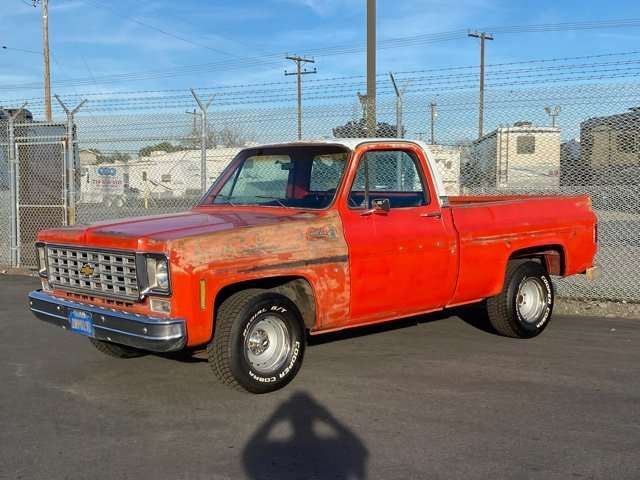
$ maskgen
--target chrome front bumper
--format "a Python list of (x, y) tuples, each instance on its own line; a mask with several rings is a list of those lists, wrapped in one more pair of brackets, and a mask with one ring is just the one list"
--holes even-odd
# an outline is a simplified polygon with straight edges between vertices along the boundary
[(69, 310), (78, 310), (92, 314), (94, 333), (93, 338), (156, 352), (164, 352), (180, 350), (185, 346), (187, 337), (185, 323), (183, 319), (149, 317), (65, 300), (39, 290), (28, 293), (31, 312), (40, 319), (66, 329), (70, 329)]

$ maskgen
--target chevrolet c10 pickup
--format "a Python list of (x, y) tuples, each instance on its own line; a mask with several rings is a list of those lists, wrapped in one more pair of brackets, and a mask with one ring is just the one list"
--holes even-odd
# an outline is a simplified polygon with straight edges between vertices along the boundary
[(30, 309), (38, 318), (87, 337), (100, 352), (125, 359), (153, 352), (206, 350), (212, 370), (224, 384), (254, 393), (265, 393), (284, 387), (301, 368), (308, 336), (414, 316), (462, 305), (484, 302), (490, 323), (498, 334), (525, 339), (539, 335), (549, 324), (554, 304), (554, 289), (550, 276), (596, 275), (597, 221), (588, 196), (447, 196), (428, 146), (418, 141), (387, 139), (337, 139), (251, 147), (240, 151), (194, 208), (188, 212), (117, 220), (40, 231), (36, 245), (42, 288), (29, 294)]

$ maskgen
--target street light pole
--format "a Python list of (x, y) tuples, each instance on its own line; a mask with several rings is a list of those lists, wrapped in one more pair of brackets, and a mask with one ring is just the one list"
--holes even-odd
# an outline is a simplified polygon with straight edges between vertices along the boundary
[(390, 71), (389, 75), (395, 91), (396, 95), (396, 134), (397, 138), (402, 138), (404, 133), (403, 120), (403, 98), (404, 90), (400, 90), (397, 85), (394, 75)]
[(201, 153), (201, 190), (202, 194), (206, 193), (208, 186), (207, 161), (208, 126), (208, 121), (207, 117), (208, 113), (208, 109), (214, 98), (212, 95), (206, 102), (198, 96), (194, 89), (190, 89), (190, 90), (200, 109), (201, 119), (201, 137), (200, 141)]
[(556, 118), (560, 113), (562, 108), (558, 105), (553, 108), (552, 109), (549, 105), (544, 108), (545, 112), (549, 115), (552, 121), (552, 127), (556, 127)]

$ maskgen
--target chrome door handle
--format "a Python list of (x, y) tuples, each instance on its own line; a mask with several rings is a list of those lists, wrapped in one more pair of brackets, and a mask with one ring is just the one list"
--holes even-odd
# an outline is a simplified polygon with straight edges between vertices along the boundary
[(441, 212), (431, 212), (427, 213), (423, 213), (419, 215), (422, 217), (429, 218), (436, 218), (438, 219), (442, 217), (442, 216)]

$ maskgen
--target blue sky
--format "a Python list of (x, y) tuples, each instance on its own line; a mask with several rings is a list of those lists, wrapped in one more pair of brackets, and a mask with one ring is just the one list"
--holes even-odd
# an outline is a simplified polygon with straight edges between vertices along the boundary
[[(292, 67), (291, 62), (272, 58), (267, 62), (246, 68), (212, 68), (187, 75), (141, 81), (103, 82), (102, 76), (133, 72), (178, 69), (185, 65), (198, 65), (287, 52), (300, 54), (333, 46), (362, 45), (364, 38), (365, 0), (272, 0), (235, 2), (223, 1), (162, 1), (50, 0), (50, 32), (52, 55), (52, 77), (55, 82), (78, 78), (96, 79), (81, 87), (54, 86), (54, 92), (117, 91), (202, 87), (225, 84), (283, 81), (283, 69)], [(629, 18), (640, 18), (640, 2), (628, 0), (612, 1), (573, 1), (433, 0), (378, 1), (378, 40), (486, 26), (517, 25)], [(499, 35), (487, 47), (487, 63), (635, 50), (640, 50), (640, 27), (543, 33)], [(0, 52), (0, 101), (37, 96), (40, 90), (6, 90), (10, 86), (40, 82), (42, 67), (41, 56), (14, 49), (41, 51), (41, 39), (39, 8), (29, 7), (29, 0), (2, 0), (0, 45), (8, 46)], [(477, 63), (478, 51), (473, 39), (465, 38), (452, 41), (381, 50), (378, 59), (378, 72), (436, 68), (453, 65), (471, 65)], [(364, 74), (365, 60), (363, 53), (316, 57), (319, 78)], [(182, 41), (124, 17), (131, 17), (202, 46)]]
[[(305, 92), (304, 133), (316, 136), (330, 135), (332, 126), (360, 117), (356, 91), (365, 89), (354, 80), (328, 80), (336, 77), (364, 75), (365, 0), (301, 0), (199, 1), (49, 0), (53, 91), (75, 104), (82, 96), (90, 100), (81, 113), (95, 119), (102, 115), (130, 114), (145, 101), (145, 112), (173, 109), (179, 124), (190, 125), (193, 118), (184, 112), (195, 107), (187, 88), (204, 89), (218, 86), (281, 82), (289, 83), (265, 87), (279, 89), (286, 98), (272, 104), (225, 100), (259, 88), (242, 89), (216, 98), (214, 114), (226, 116), (222, 122), (265, 131), (233, 114), (245, 108), (261, 112), (260, 123), (271, 117), (269, 127), (274, 141), (294, 132), (294, 77), (284, 77), (284, 70), (294, 67), (284, 54), (315, 55), (318, 74), (305, 77)], [(438, 102), (440, 140), (450, 142), (472, 137), (476, 129), (477, 80), (471, 70), (442, 70), (454, 66), (478, 66), (478, 41), (465, 36), (467, 29), (628, 19), (639, 19), (635, 27), (509, 34), (495, 32), (495, 40), (487, 43), (487, 92), (485, 107), (485, 131), (525, 119), (543, 125), (549, 120), (542, 107), (562, 104), (561, 121), (563, 139), (578, 137), (580, 121), (594, 116), (618, 113), (640, 102), (640, 2), (629, 0), (596, 1), (560, 0), (517, 1), (497, 0), (379, 0), (378, 5), (378, 44), (392, 39), (443, 32), (461, 31), (454, 40), (378, 49), (378, 73), (436, 70), (418, 75), (446, 75), (445, 80), (411, 79), (405, 105), (405, 124), (411, 136), (427, 131), (429, 102)], [(42, 116), (41, 9), (29, 6), (30, 0), (3, 0), (0, 15), (0, 51), (0, 106), (16, 106), (26, 99), (35, 115)], [(612, 62), (612, 66), (599, 67), (596, 79), (569, 81), (554, 76), (563, 62), (510, 67), (527, 69), (530, 78), (521, 86), (510, 72), (493, 87), (491, 64), (543, 59), (600, 55), (620, 52), (638, 52), (633, 54), (569, 61), (574, 63)], [(393, 123), (395, 113), (388, 77), (382, 76), (379, 81), (379, 119)], [(175, 104), (165, 92), (128, 95), (122, 92), (166, 90), (177, 89)], [(333, 98), (313, 100), (313, 86), (322, 96), (337, 92)], [(312, 109), (312, 102), (332, 104), (331, 109)], [(409, 73), (398, 75), (402, 86), (409, 82)], [(327, 55), (328, 50), (334, 49), (356, 52)], [(257, 92), (253, 99), (274, 94)], [(95, 138), (103, 137), (103, 129), (96, 129)], [(54, 115), (62, 115), (54, 101)]]

